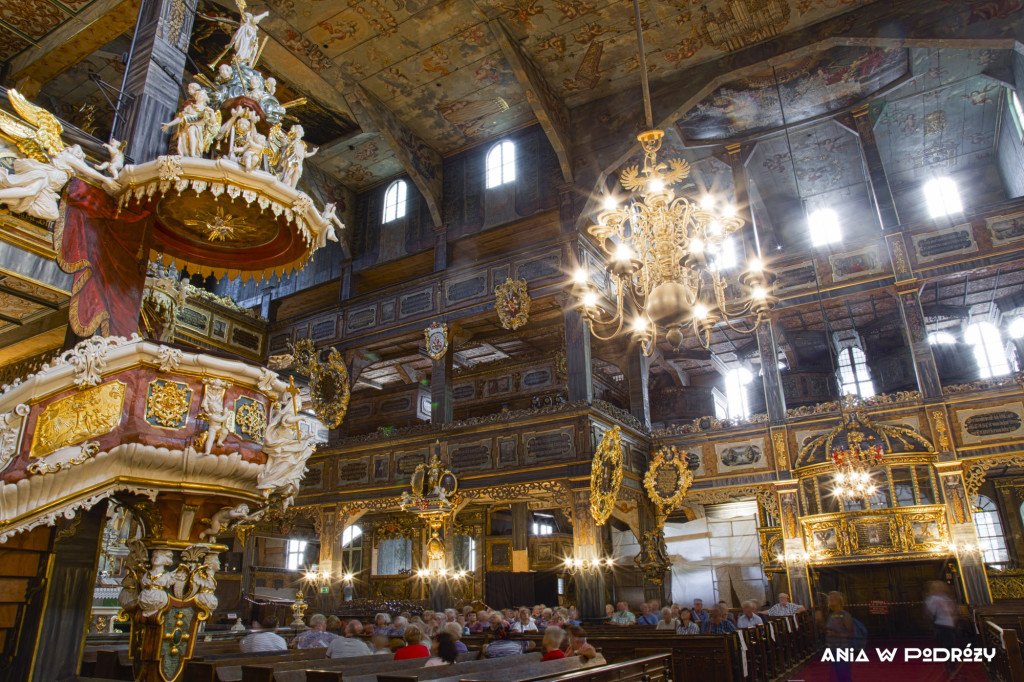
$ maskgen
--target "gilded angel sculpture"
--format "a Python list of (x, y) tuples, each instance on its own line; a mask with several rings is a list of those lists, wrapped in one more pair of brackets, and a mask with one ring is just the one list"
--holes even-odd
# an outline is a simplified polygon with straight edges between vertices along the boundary
[(59, 214), (58, 205), (62, 189), (74, 175), (95, 182), (111, 193), (118, 191), (119, 185), (113, 178), (103, 175), (88, 164), (80, 145), (65, 146), (61, 138), (62, 125), (50, 112), (29, 102), (16, 90), (10, 89), (7, 97), (15, 110), (28, 124), (0, 111), (0, 129), (14, 140), (19, 149), (27, 158), (14, 159), (14, 173), (0, 172), (0, 202), (16, 213), (23, 213), (44, 220), (56, 220)]

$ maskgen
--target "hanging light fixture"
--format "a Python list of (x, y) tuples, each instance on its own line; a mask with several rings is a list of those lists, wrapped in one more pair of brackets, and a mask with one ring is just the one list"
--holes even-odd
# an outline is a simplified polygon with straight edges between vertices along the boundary
[[(689, 176), (688, 162), (674, 158), (667, 163), (657, 160), (665, 131), (654, 129), (639, 5), (639, 0), (633, 0), (647, 130), (637, 136), (644, 153), (643, 167), (631, 166), (620, 175), (620, 184), (634, 195), (621, 206), (613, 195), (608, 195), (596, 224), (588, 228), (607, 256), (616, 305), (614, 312), (605, 309), (585, 270), (578, 270), (573, 278), (584, 316), (591, 324), (592, 334), (605, 341), (622, 333), (628, 315), (635, 313), (629, 331), (641, 342), (645, 355), (652, 356), (660, 329), (669, 343), (678, 348), (682, 341), (685, 327), (690, 326), (704, 348), (709, 348), (711, 330), (721, 321), (739, 333), (752, 333), (777, 301), (773, 294), (773, 277), (756, 257), (736, 279), (725, 275), (725, 250), (731, 247), (730, 236), (740, 231), (744, 224), (733, 206), (721, 205), (709, 194), (696, 203), (683, 196), (677, 197), (670, 187)], [(616, 327), (608, 336), (602, 336), (594, 330), (596, 325)], [(739, 319), (755, 315), (753, 322), (742, 326)]]
[(861, 500), (875, 494), (877, 487), (871, 473), (872, 469), (883, 462), (884, 449), (881, 444), (868, 445), (864, 444), (864, 436), (861, 432), (846, 430), (847, 444), (843, 447), (832, 449), (831, 458), (836, 471), (834, 481), (833, 494), (844, 501)]

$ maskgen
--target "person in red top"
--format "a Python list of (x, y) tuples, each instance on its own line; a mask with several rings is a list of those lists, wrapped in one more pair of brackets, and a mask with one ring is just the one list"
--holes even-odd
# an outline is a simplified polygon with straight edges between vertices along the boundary
[(563, 641), (566, 637), (565, 631), (561, 628), (557, 626), (549, 626), (545, 630), (541, 645), (544, 654), (541, 660), (546, 661), (566, 658), (563, 649)]
[(406, 646), (399, 648), (395, 653), (394, 660), (404, 660), (430, 657), (430, 650), (422, 643), (423, 635), (422, 631), (415, 627), (410, 627), (406, 629), (405, 636)]

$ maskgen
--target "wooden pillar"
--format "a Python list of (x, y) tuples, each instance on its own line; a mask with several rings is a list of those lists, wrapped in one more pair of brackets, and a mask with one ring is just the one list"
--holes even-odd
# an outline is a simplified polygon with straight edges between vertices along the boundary
[(529, 572), (529, 528), (530, 516), (527, 502), (514, 502), (511, 506), (513, 531), (512, 538), (512, 549), (513, 553), (512, 562), (514, 572)]
[[(573, 534), (574, 558), (585, 560), (592, 560), (601, 557), (601, 543), (600, 530), (596, 525), (590, 511), (590, 491), (589, 487), (572, 491), (573, 498)], [(577, 602), (577, 609), (582, 619), (595, 619), (604, 617), (605, 577), (601, 571), (581, 571), (575, 575), (575, 582)]]
[(971, 605), (984, 605), (992, 603), (989, 587), (982, 556), (978, 549), (978, 538), (973, 518), (971, 496), (967, 488), (960, 461), (938, 462), (936, 466), (945, 501), (947, 520), (950, 531), (950, 540), (955, 549), (954, 554), (960, 569), (963, 590), (967, 603)]
[(771, 424), (783, 424), (786, 417), (786, 408), (785, 399), (778, 362), (778, 352), (773, 325), (771, 319), (766, 319), (759, 326), (756, 332), (756, 338), (762, 370), (763, 385), (766, 401), (766, 410)]
[(565, 345), (568, 399), (572, 402), (582, 402), (591, 403), (594, 397), (591, 361), (591, 338), (589, 324), (578, 309), (569, 307), (564, 310), (565, 330)]
[(777, 490), (786, 562), (789, 596), (794, 603), (810, 608), (813, 604), (805, 554), (806, 550), (799, 521), (799, 512), (797, 483), (794, 481), (785, 485), (780, 485)]
[(852, 122), (857, 133), (867, 169), (871, 188), (878, 214), (881, 227), (885, 230), (897, 229), (900, 223), (893, 196), (887, 177), (874, 133), (870, 117), (867, 113), (870, 105), (866, 104), (852, 111)]
[(341, 272), (341, 277), (339, 291), (339, 301), (345, 301), (350, 299), (353, 293), (352, 288), (352, 265), (350, 261), (342, 265)]
[(8, 651), (17, 652), (12, 663), (0, 675), (0, 679), (7, 681), (47, 682), (76, 679), (94, 592), (100, 539), (106, 520), (106, 503), (101, 503), (90, 510), (77, 512), (77, 523), (63, 523), (58, 526), (49, 555), (40, 555), (40, 561), (45, 562), (44, 577), (40, 582), (29, 585), (18, 638)]
[(453, 390), (452, 385), (453, 363), (453, 352), (450, 347), (440, 360), (432, 360), (431, 386), (431, 423), (436, 424), (449, 423), (453, 421)]
[(639, 345), (634, 343), (630, 348), (626, 355), (624, 371), (628, 386), (630, 413), (637, 418), (645, 428), (650, 429), (651, 423), (648, 385), (649, 381), (649, 358), (645, 357)]
[(434, 263), (434, 273), (446, 270), (448, 264), (447, 249), (447, 226), (443, 225), (434, 229), (434, 245), (433, 249)]
[(936, 364), (928, 338), (923, 310), (920, 299), (917, 280), (911, 279), (896, 285), (897, 299), (908, 343), (913, 359), (919, 390), (925, 399), (942, 399), (942, 392)]
[(122, 101), (117, 112), (117, 120), (112, 137), (127, 141), (126, 153), (138, 165), (167, 153), (171, 133), (161, 130), (160, 124), (172, 120), (177, 112), (183, 91), (182, 82), (194, 17), (194, 5), (182, 0), (147, 0), (138, 19), (137, 31), (125, 79), (125, 92), (135, 99)]

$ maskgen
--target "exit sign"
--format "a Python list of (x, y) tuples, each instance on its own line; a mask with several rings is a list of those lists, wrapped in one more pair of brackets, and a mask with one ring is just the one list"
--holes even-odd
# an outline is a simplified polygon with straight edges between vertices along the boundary
[(325, 586), (321, 586), (320, 588), (320, 592), (321, 594), (325, 594), (329, 593), (329, 587)]

